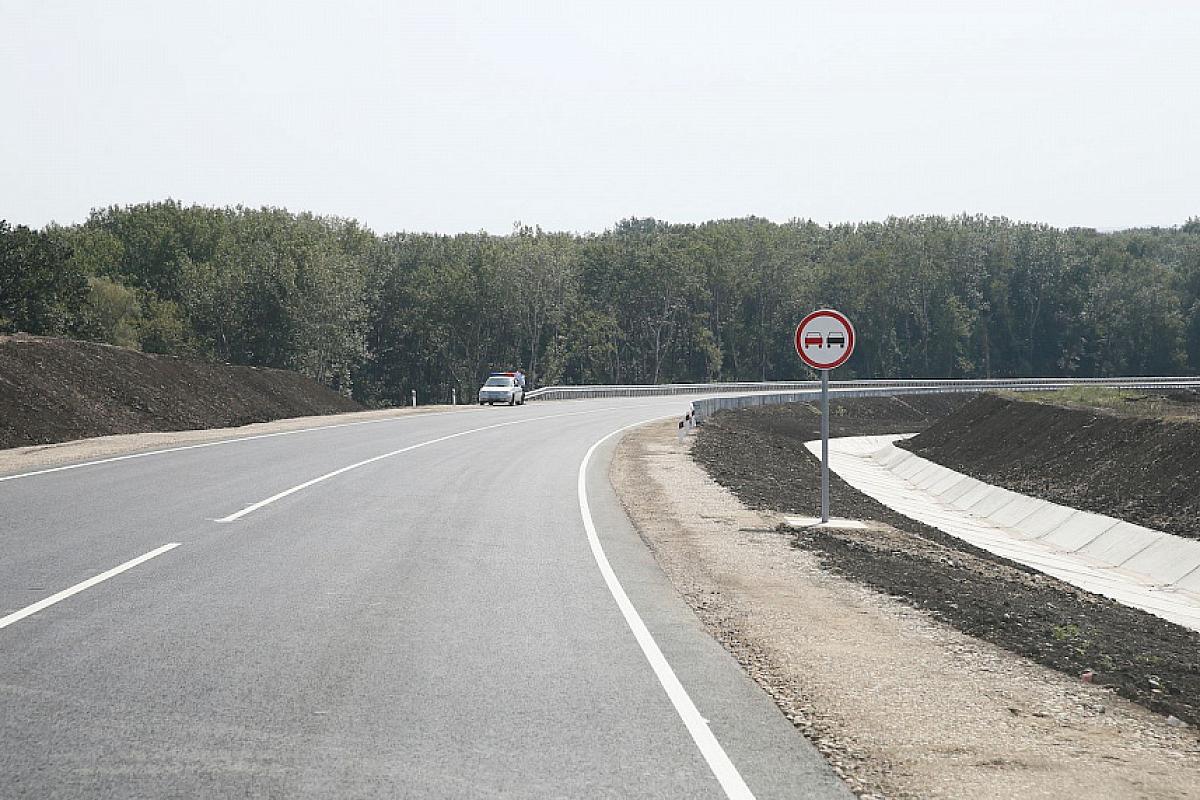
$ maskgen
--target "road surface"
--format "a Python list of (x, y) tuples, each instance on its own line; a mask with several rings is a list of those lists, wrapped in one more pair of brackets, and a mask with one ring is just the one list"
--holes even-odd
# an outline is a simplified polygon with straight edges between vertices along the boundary
[(850, 797), (824, 762), (702, 627), (666, 581), (610, 491), (606, 467), (619, 430), (686, 411), (687, 400), (667, 398), (532, 403), (519, 407), (463, 408), (230, 441), (33, 474), (0, 476), (0, 789), (2, 797), (654, 797)]

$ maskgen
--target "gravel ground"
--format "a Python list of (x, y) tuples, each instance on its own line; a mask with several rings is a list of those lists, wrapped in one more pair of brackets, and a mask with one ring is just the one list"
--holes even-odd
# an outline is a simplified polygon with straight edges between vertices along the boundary
[[(622, 441), (612, 468), (612, 480), (636, 525), (668, 576), (713, 633), (775, 700), (784, 714), (824, 752), (853, 790), (865, 797), (900, 798), (1199, 798), (1200, 740), (1194, 728), (1173, 727), (1165, 717), (1119, 697), (1110, 689), (1051, 670), (1001, 647), (960, 632), (934, 615), (834, 573), (819, 554), (795, 547), (792, 535), (778, 532), (779, 514), (747, 507), (691, 460), (689, 445), (678, 446), (673, 422), (636, 430)], [(883, 539), (908, 535), (879, 520), (870, 529)]]

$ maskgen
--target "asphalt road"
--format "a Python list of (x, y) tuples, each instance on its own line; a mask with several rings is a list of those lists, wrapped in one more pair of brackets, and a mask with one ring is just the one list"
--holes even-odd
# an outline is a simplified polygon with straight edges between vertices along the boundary
[(687, 410), (685, 399), (653, 398), (534, 403), (519, 407), (465, 408), (198, 447), (34, 475), (0, 478), (0, 795), (6, 798), (153, 797), (673, 797), (850, 797), (822, 760), (703, 629), (664, 578), (611, 493), (605, 474), (617, 430)]

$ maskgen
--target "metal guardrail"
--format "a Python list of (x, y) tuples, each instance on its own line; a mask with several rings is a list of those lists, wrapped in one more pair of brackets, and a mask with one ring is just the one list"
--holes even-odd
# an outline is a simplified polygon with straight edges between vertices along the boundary
[[(749, 382), (690, 384), (572, 386), (553, 386), (540, 388), (527, 393), (526, 400), (541, 400), (705, 394), (725, 396), (703, 398), (692, 403), (695, 421), (699, 422), (718, 410), (782, 403), (810, 401), (820, 396), (820, 381), (796, 382)], [(830, 391), (840, 397), (882, 396), (913, 393), (968, 392), (999, 390), (1022, 391), (1052, 390), (1076, 386), (1101, 386), (1113, 388), (1143, 389), (1200, 388), (1200, 377), (1143, 376), (1115, 378), (1055, 378), (895, 380), (830, 381)]]
[(573, 386), (549, 386), (532, 390), (526, 394), (526, 400), (555, 400), (612, 397), (627, 397), (718, 393), (748, 391), (775, 391), (804, 388), (818, 384), (812, 381), (798, 382), (773, 382), (763, 383), (741, 382), (693, 384), (613, 385)]

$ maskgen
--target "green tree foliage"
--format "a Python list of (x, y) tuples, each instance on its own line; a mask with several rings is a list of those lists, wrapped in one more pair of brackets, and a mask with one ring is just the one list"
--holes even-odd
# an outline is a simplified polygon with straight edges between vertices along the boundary
[(84, 228), (86, 243), (78, 257), (88, 259), (84, 266), (92, 275), (118, 276), (127, 284), (152, 291), (160, 300), (177, 301), (181, 298), (180, 265), (184, 259), (200, 262), (210, 261), (228, 229), (231, 217), (239, 216), (243, 209), (232, 211), (195, 206), (185, 207), (176, 201), (169, 200), (123, 208), (113, 207), (93, 212)]
[(70, 250), (51, 232), (38, 232), (19, 225), (14, 228), (0, 219), (0, 332), (22, 331), (33, 334), (60, 335), (73, 331), (79, 323), (78, 315), (87, 298), (88, 286), (86, 278), (70, 260)]
[(781, 225), (755, 217), (679, 226), (652, 219), (627, 218), (600, 234), (549, 233), (518, 223), (509, 236), (398, 233), (380, 237), (348, 220), (262, 208), (212, 209), (169, 201), (96, 211), (84, 225), (37, 232), (0, 225), (0, 329), (82, 335), (151, 351), (298, 370), (371, 404), (405, 404), (414, 389), (425, 403), (470, 397), (490, 371), (524, 367), (533, 383), (637, 383), (811, 378), (793, 351), (792, 334), (799, 319), (818, 306), (835, 306), (850, 316), (859, 332), (856, 353), (837, 377), (977, 377), (1194, 373), (1200, 363), (1200, 217), (1177, 227), (1103, 234), (978, 216), (890, 218), (880, 222), (826, 226), (798, 219)]
[(561, 380), (565, 366), (565, 352), (562, 340), (570, 309), (577, 307), (579, 300), (579, 272), (573, 238), (562, 234), (546, 235), (539, 229), (517, 226), (508, 249), (509, 260), (504, 272), (511, 277), (505, 288), (518, 327), (519, 353), (515, 360), (524, 364), (529, 381), (553, 383)]
[(142, 309), (136, 291), (115, 280), (105, 277), (93, 277), (88, 279), (89, 295), (82, 317), (82, 329), (92, 338), (123, 347), (137, 348), (140, 344), (139, 329), (142, 317)]
[(232, 363), (296, 369), (328, 384), (348, 389), (352, 372), (366, 356), (365, 253), (371, 244), (354, 223), (309, 215), (293, 215), (279, 209), (238, 210), (226, 219), (224, 233), (207, 253), (207, 261), (197, 261), (189, 254), (182, 254), (172, 280), (192, 326), (206, 350)]

